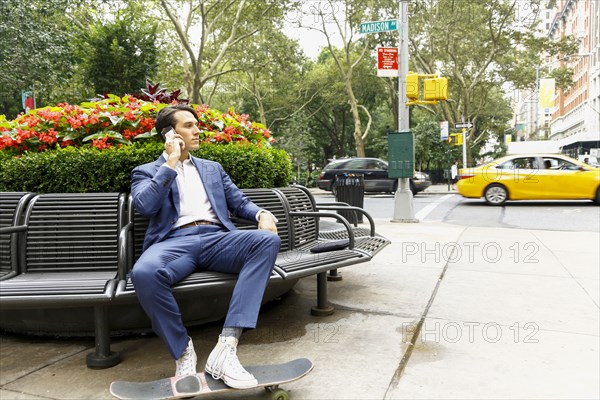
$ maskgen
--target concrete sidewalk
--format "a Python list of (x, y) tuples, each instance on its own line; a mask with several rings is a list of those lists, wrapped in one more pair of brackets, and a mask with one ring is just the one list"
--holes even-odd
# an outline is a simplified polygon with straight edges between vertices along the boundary
[[(300, 381), (285, 385), (292, 399), (535, 398), (599, 398), (599, 296), (600, 234), (453, 226), (440, 223), (396, 224), (377, 219), (377, 231), (393, 241), (372, 262), (340, 269), (344, 280), (330, 283), (330, 300), (337, 310), (334, 315), (322, 318), (312, 317), (309, 312), (316, 299), (316, 278), (305, 278), (285, 297), (264, 307), (259, 322), (259, 328), (243, 337), (238, 353), (244, 364), (281, 362), (299, 357), (310, 357), (315, 363), (315, 370)], [(161, 341), (151, 334), (113, 339), (113, 349), (122, 353), (123, 363), (108, 370), (90, 370), (85, 367), (85, 356), (93, 347), (93, 339), (51, 339), (2, 335), (0, 339), (0, 399), (110, 399), (108, 388), (111, 381), (118, 379), (145, 381), (173, 375), (174, 365)], [(220, 324), (190, 328), (198, 355), (200, 370), (220, 331)], [(225, 399), (269, 398), (261, 388), (204, 398)]]

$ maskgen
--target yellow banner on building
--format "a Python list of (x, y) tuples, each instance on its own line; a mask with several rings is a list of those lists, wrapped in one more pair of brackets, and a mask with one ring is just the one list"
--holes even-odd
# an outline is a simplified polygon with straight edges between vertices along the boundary
[(540, 83), (539, 88), (540, 91), (539, 96), (539, 103), (540, 107), (545, 108), (551, 108), (555, 105), (554, 101), (555, 93), (555, 79), (540, 79)]

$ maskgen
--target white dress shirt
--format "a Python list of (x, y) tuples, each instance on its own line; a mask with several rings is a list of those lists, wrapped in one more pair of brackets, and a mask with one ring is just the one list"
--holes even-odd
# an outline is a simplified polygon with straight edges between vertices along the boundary
[[(177, 162), (175, 169), (177, 173), (176, 182), (178, 186), (180, 202), (180, 211), (179, 218), (173, 226), (173, 230), (192, 222), (200, 220), (210, 221), (217, 224), (221, 224), (211, 205), (198, 171), (191, 160), (191, 156), (186, 160)], [(277, 223), (277, 219), (267, 210), (260, 210), (255, 217), (257, 221), (261, 212), (269, 212)], [(163, 157), (168, 161), (168, 155), (163, 151)], [(171, 168), (168, 164), (164, 163), (161, 167)]]

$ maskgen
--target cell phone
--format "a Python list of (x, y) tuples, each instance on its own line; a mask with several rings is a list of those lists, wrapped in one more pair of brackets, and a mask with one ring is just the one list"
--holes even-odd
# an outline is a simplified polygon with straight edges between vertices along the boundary
[(164, 128), (161, 133), (162, 138), (166, 141), (168, 140), (172, 140), (175, 135), (175, 131), (174, 131), (173, 127), (169, 126), (165, 128)]

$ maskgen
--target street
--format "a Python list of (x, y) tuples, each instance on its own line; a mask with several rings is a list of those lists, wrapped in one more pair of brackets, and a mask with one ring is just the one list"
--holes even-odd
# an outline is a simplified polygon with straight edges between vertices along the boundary
[[(508, 202), (505, 206), (499, 207), (488, 206), (482, 199), (467, 199), (457, 194), (417, 194), (413, 199), (415, 217), (421, 221), (441, 222), (474, 227), (494, 227), (562, 231), (595, 232), (600, 231), (600, 208), (591, 201), (522, 201)], [(387, 194), (365, 194), (364, 208), (374, 219), (392, 219), (394, 208), (394, 196)], [(336, 199), (330, 194), (317, 197), (318, 202), (332, 202)]]

